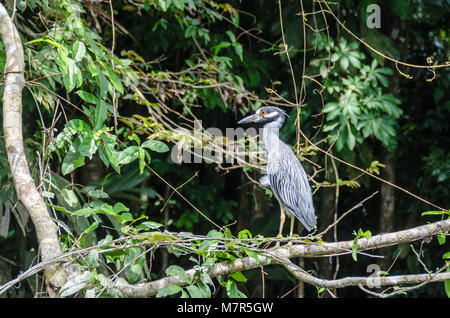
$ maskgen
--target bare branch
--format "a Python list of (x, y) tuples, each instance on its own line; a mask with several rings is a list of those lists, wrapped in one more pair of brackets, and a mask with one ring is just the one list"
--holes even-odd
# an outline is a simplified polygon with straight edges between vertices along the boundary
[(404, 275), (388, 276), (384, 277), (380, 276), (372, 277), (348, 277), (332, 280), (321, 279), (315, 277), (288, 260), (284, 260), (282, 264), (293, 276), (299, 280), (315, 286), (327, 288), (341, 288), (351, 286), (367, 286), (371, 287), (380, 286), (389, 286), (405, 284), (437, 282), (444, 281), (450, 279), (450, 272), (438, 273), (416, 274)]

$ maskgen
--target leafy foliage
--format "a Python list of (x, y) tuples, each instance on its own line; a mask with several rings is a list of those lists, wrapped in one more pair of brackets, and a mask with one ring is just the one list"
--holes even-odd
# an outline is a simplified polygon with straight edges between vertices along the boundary
[[(363, 64), (365, 56), (359, 49), (359, 44), (355, 41), (348, 43), (344, 38), (340, 38), (337, 44), (330, 40), (329, 47), (324, 44), (317, 44), (331, 53), (331, 62), (338, 63), (329, 73), (324, 56), (319, 56), (317, 63), (325, 80), (325, 87), (329, 95), (328, 99), (336, 99), (326, 103), (322, 111), (326, 113), (327, 122), (323, 127), (323, 131), (329, 133), (329, 141), (335, 143), (337, 151), (353, 150), (357, 144), (361, 144), (367, 137), (374, 137), (390, 150), (394, 150), (396, 146), (397, 125), (396, 120), (404, 113), (398, 106), (402, 102), (390, 93), (383, 93), (382, 87), (388, 87), (389, 83), (387, 76), (394, 74), (391, 69), (384, 67), (379, 67), (377, 60), (373, 59), (370, 65)], [(327, 41), (326, 37), (321, 37), (319, 41)]]

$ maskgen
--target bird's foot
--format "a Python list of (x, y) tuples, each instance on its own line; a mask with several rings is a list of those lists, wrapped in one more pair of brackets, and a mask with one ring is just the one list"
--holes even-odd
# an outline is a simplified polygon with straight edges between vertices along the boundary
[[(273, 250), (280, 248), (280, 241), (278, 240), (275, 245), (275, 246), (270, 249)], [(282, 234), (278, 234), (276, 237), (276, 239), (281, 239), (283, 238)]]
[(299, 238), (299, 235), (297, 234), (291, 234), (287, 237), (290, 239), (286, 245), (286, 247), (288, 247), (292, 246), (293, 242), (294, 241)]

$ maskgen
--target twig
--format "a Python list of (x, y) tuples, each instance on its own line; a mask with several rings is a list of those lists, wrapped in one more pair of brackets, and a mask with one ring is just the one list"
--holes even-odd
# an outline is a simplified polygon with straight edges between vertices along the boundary
[(376, 191), (368, 197), (364, 199), (360, 202), (344, 213), (330, 225), (323, 231), (315, 236), (320, 237), (321, 237), (331, 228), (339, 222), (348, 214), (354, 210), (360, 207), (362, 207), (363, 203), (367, 201), (377, 194), (379, 192), (377, 191)]

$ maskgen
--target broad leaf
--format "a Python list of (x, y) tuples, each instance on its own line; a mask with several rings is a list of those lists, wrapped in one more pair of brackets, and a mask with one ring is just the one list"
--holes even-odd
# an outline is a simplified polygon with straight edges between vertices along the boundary
[(132, 162), (137, 159), (138, 155), (138, 149), (140, 149), (136, 146), (131, 146), (119, 153), (118, 159), (118, 163), (121, 164), (128, 164)]
[(160, 141), (156, 140), (146, 140), (142, 145), (142, 147), (147, 148), (156, 152), (162, 153), (165, 152), (169, 151), (169, 147), (164, 143)]

